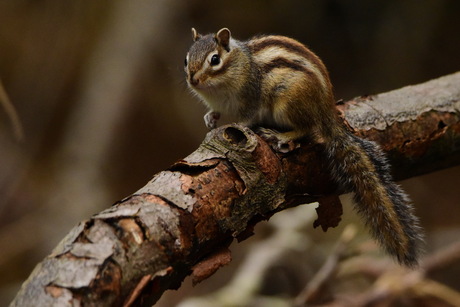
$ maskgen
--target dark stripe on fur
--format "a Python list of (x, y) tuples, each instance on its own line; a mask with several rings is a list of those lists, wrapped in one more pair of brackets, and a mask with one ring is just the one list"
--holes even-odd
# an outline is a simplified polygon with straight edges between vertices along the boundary
[(301, 71), (306, 73), (310, 75), (310, 76), (315, 74), (312, 71), (308, 70), (305, 66), (300, 63), (288, 60), (288, 59), (282, 57), (278, 57), (267, 63), (261, 66), (261, 72), (264, 74), (268, 73), (272, 70), (276, 68), (289, 68), (297, 71)]
[(302, 56), (306, 58), (311, 63), (319, 69), (324, 76), (328, 76), (328, 72), (324, 65), (318, 57), (306, 47), (300, 43), (294, 40), (280, 37), (273, 36), (254, 43), (249, 44), (251, 51), (254, 54), (264, 49), (275, 46), (276, 47), (281, 47), (289, 51)]

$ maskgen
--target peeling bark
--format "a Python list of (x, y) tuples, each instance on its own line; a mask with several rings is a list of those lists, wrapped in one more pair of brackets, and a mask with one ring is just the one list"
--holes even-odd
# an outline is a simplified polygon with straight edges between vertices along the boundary
[[(11, 306), (151, 306), (166, 289), (177, 289), (187, 275), (194, 273), (194, 280), (198, 282), (206, 278), (231, 259), (227, 249), (234, 238), (242, 240), (251, 235), (253, 226), (277, 212), (296, 205), (318, 201), (324, 206), (332, 203), (337, 209), (323, 211), (319, 225), (326, 228), (338, 222), (336, 188), (327, 173), (321, 146), (307, 142), (287, 153), (275, 153), (264, 141), (248, 128), (235, 124), (218, 128), (210, 132), (197, 150), (165, 171), (159, 173), (145, 186), (132, 195), (75, 227), (52, 252), (37, 266), (23, 285)], [(460, 163), (460, 72), (416, 86), (407, 87), (387, 93), (354, 99), (338, 106), (348, 126), (358, 135), (377, 141), (388, 152), (398, 179), (405, 178)]]

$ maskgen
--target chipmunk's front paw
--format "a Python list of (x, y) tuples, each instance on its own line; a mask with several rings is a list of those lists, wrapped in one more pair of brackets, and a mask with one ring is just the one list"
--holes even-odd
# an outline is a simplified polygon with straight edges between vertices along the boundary
[(206, 127), (210, 130), (215, 129), (217, 126), (217, 122), (220, 118), (220, 112), (210, 111), (209, 112), (205, 114), (204, 119)]
[(276, 151), (284, 153), (290, 152), (296, 148), (296, 145), (294, 141), (283, 133), (281, 133), (278, 131), (271, 129), (260, 127), (256, 128), (256, 133), (263, 139)]

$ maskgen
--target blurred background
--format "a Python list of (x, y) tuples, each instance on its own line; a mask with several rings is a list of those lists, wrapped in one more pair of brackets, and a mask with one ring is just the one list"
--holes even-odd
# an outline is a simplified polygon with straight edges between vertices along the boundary
[[(274, 33), (294, 37), (307, 45), (321, 57), (329, 68), (337, 99), (349, 99), (359, 95), (379, 93), (460, 71), (460, 2), (456, 0), (398, 1), (394, 0), (350, 1), (327, 0), (323, 1), (240, 0), (226, 1), (144, 0), (88, 0), (0, 0), (0, 80), (22, 124), (22, 133), (2, 103), (0, 107), (0, 306), (7, 305), (36, 264), (43, 259), (73, 226), (141, 188), (155, 174), (196, 149), (206, 133), (202, 118), (206, 110), (188, 91), (184, 80), (183, 61), (191, 41), (190, 27), (194, 27), (201, 33), (213, 32), (228, 26), (236, 38), (245, 39), (257, 34)], [(299, 216), (305, 217), (299, 224), (295, 251), (277, 255), (282, 261), (267, 269), (257, 292), (266, 296), (280, 297), (295, 295), (321, 265), (346, 224), (360, 222), (347, 205), (341, 226), (326, 233), (312, 227), (313, 205), (286, 211), (257, 227), (255, 237), (231, 246), (234, 262), (192, 290), (189, 279), (178, 292), (168, 291), (157, 305), (170, 306), (196, 295), (204, 295), (230, 283), (250, 257), (255, 242), (263, 242)], [(415, 201), (417, 213), (427, 231), (428, 253), (456, 241), (460, 235), (460, 166), (404, 181), (403, 186)], [(460, 271), (458, 262), (446, 272), (441, 272), (435, 278), (460, 291)], [(367, 231), (360, 231), (359, 237), (367, 241)]]

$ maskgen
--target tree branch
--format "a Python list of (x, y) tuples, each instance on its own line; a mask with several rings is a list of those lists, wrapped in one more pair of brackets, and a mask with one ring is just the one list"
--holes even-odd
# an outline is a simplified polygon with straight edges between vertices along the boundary
[(407, 87), (381, 94), (357, 98), (349, 101), (339, 107), (346, 120), (358, 136), (376, 141), (387, 153), (392, 163), (395, 178), (403, 179), (449, 167), (460, 163), (460, 122), (460, 72), (421, 84)]
[[(235, 124), (221, 127), (210, 132), (197, 150), (165, 171), (159, 173), (145, 186), (132, 195), (75, 227), (52, 252), (39, 264), (24, 283), (11, 306), (74, 306), (127, 306), (136, 305), (151, 306), (166, 289), (177, 289), (187, 275), (193, 274), (195, 282), (199, 282), (230, 261), (228, 247), (235, 237), (240, 241), (251, 235), (253, 226), (277, 212), (299, 204), (320, 201), (326, 196), (329, 204), (336, 188), (327, 174), (320, 145), (306, 143), (287, 153), (274, 153), (266, 143), (248, 128)], [(339, 108), (348, 126), (361, 136), (378, 141), (389, 154), (398, 178), (405, 178), (460, 163), (460, 72), (433, 81), (374, 96), (363, 97), (341, 104)], [(323, 216), (320, 224), (324, 227), (333, 226), (337, 221), (334, 211)]]

